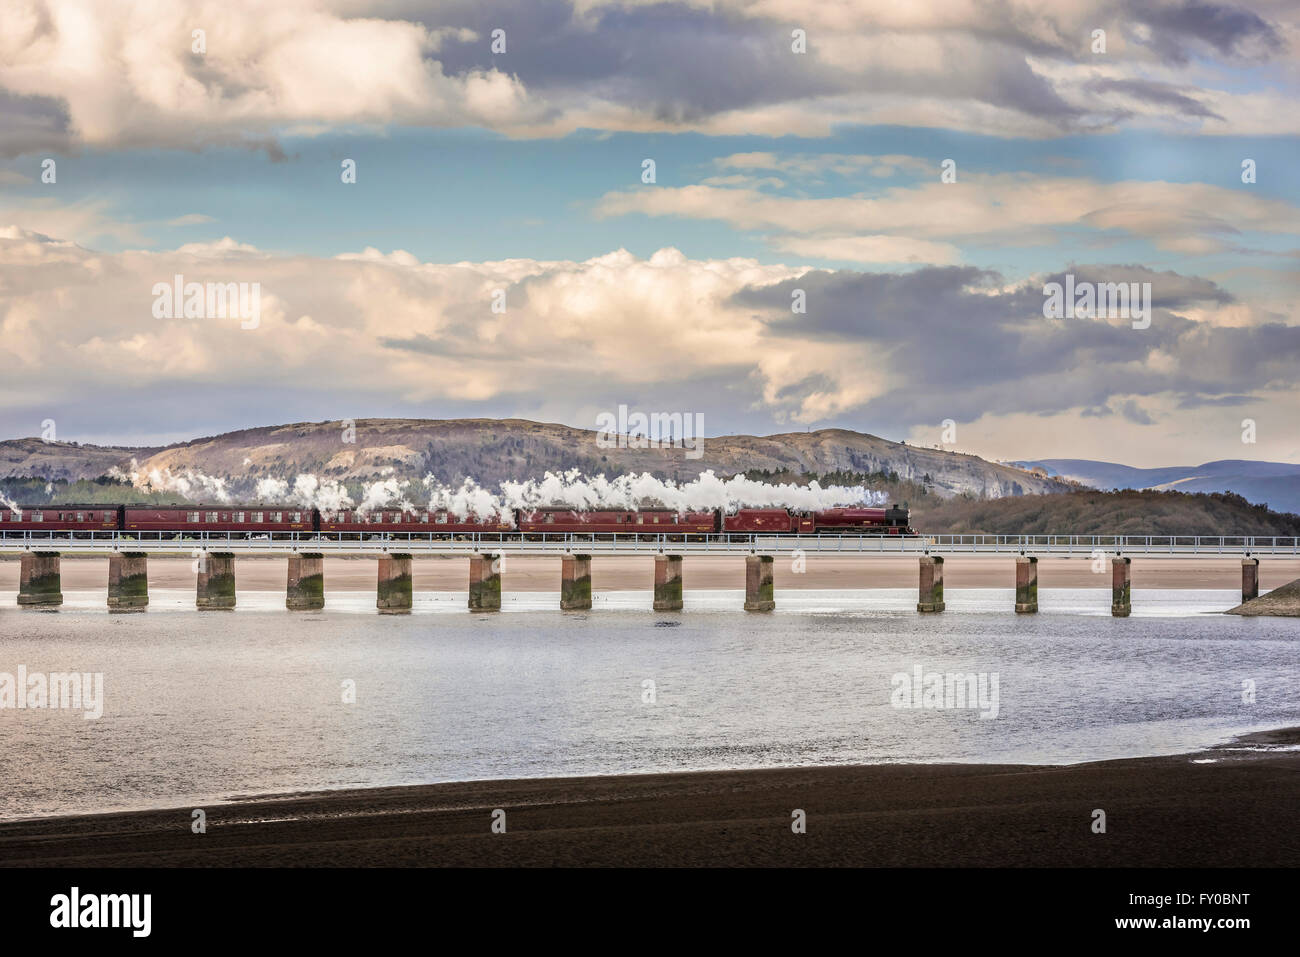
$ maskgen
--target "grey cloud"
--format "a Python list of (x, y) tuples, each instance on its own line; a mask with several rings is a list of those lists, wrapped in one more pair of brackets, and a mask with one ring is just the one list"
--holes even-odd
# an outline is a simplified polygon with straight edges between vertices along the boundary
[[(1041, 281), (1003, 290), (997, 274), (968, 267), (926, 268), (904, 274), (818, 272), (770, 286), (743, 290), (733, 300), (762, 318), (775, 348), (808, 340), (875, 345), (899, 374), (896, 386), (857, 411), (871, 423), (920, 424), (950, 417), (969, 422), (985, 414), (1050, 413), (1082, 408), (1092, 417), (1117, 413), (1139, 424), (1150, 418), (1136, 403), (1108, 409), (1112, 397), (1172, 392), (1190, 396), (1246, 395), (1273, 384), (1291, 383), (1300, 353), (1300, 328), (1276, 323), (1241, 328), (1215, 327), (1183, 318), (1173, 311), (1197, 303), (1232, 303), (1232, 297), (1210, 280), (1133, 266), (1089, 265), (1072, 269), (1079, 281), (1150, 281), (1153, 285), (1153, 319), (1149, 329), (1135, 330), (1126, 325), (1080, 319), (1044, 319)], [(790, 314), (791, 290), (802, 287), (807, 293), (807, 315)]]
[(1224, 120), (1222, 116), (1209, 109), (1192, 97), (1182, 92), (1172, 84), (1140, 79), (1115, 79), (1099, 78), (1088, 83), (1085, 88), (1097, 93), (1116, 92), (1156, 105), (1173, 107), (1185, 115)]
[(1151, 3), (1147, 0), (1132, 0), (1127, 6), (1127, 15), (1149, 27), (1151, 32), (1148, 45), (1166, 61), (1179, 64), (1187, 62), (1194, 55), (1193, 44), (1200, 44), (1211, 48), (1222, 56), (1236, 57), (1246, 54), (1249, 46), (1270, 53), (1283, 49), (1283, 41), (1276, 28), (1256, 13), (1239, 6), (1191, 1), (1178, 4)]
[(1136, 424), (1143, 425), (1147, 425), (1154, 424), (1155, 420), (1142, 409), (1135, 400), (1129, 399), (1122, 403), (1119, 409), (1120, 414), (1126, 419)]
[(27, 97), (14, 95), (0, 87), (0, 156), (11, 157), (43, 151), (66, 153), (72, 142), (66, 106), (56, 99), (49, 97)]

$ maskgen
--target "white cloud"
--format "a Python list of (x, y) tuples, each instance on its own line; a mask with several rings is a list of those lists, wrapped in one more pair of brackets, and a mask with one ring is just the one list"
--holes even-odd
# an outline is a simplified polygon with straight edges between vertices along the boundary
[[(1116, 231), (1142, 238), (1167, 251), (1200, 254), (1246, 245), (1239, 234), (1252, 231), (1281, 235), (1294, 233), (1300, 209), (1283, 201), (1244, 190), (1194, 183), (1120, 181), (1105, 183), (1082, 178), (1042, 177), (1026, 174), (959, 174), (957, 183), (940, 183), (937, 172), (932, 182), (889, 188), (880, 194), (814, 198), (773, 194), (748, 187), (697, 185), (681, 187), (660, 186), (605, 194), (594, 207), (597, 216), (610, 217), (631, 214), (717, 220), (743, 230), (776, 230), (775, 248), (806, 255), (866, 262), (958, 262), (960, 257), (953, 243), (982, 240), (1051, 242), (1052, 230), (1078, 227)], [(889, 239), (898, 245), (890, 256)]]
[(177, 226), (197, 225), (216, 221), (213, 217), (204, 214), (194, 213), (190, 213), (168, 220), (166, 225)]
[[(282, 416), (281, 396), (328, 396), (319, 418), (370, 400), (386, 409), (418, 407), (431, 416), (493, 402), (498, 412), (584, 424), (586, 414), (625, 402), (647, 408), (756, 416), (771, 422), (814, 425), (847, 420), (871, 403), (900, 408), (900, 429), (920, 367), (934, 373), (923, 416), (954, 403), (950, 416), (963, 421), (1000, 401), (1001, 413), (988, 415), (989, 447), (1024, 456), (1026, 443), (1015, 443), (1021, 418), (1006, 409), (1005, 395), (1052, 397), (1055, 408), (1098, 403), (1112, 382), (1147, 388), (1141, 407), (1164, 429), (1191, 429), (1206, 408), (1184, 407), (1161, 391), (1233, 390), (1239, 382), (1270, 381), (1294, 339), (1274, 331), (1250, 338), (1280, 316), (1231, 301), (1217, 306), (1213, 287), (1164, 277), (1162, 290), (1185, 301), (1183, 326), (1157, 321), (1158, 348), (1133, 333), (1132, 348), (1110, 355), (1107, 334), (998, 314), (1000, 354), (982, 357), (944, 342), (944, 329), (978, 343), (990, 332), (976, 311), (979, 297), (943, 302), (965, 312), (956, 328), (914, 306), (931, 301), (924, 295), (892, 296), (902, 278), (888, 273), (852, 288), (875, 289), (870, 303), (852, 293), (837, 297), (833, 283), (858, 283), (858, 276), (739, 258), (696, 261), (669, 247), (643, 259), (620, 249), (582, 262), (515, 259), (490, 262), (427, 263), (405, 252), (373, 250), (330, 258), (272, 255), (232, 238), (160, 252), (131, 250), (111, 255), (14, 226), (0, 228), (0, 363), (6, 372), (0, 392), (0, 411), (65, 402), (72, 386), (83, 396), (80, 415), (112, 419), (124, 405), (176, 412), (168, 421), (182, 433), (186, 403), (203, 396), (192, 420), (211, 422), (213, 396), (262, 422)], [(180, 273), (189, 282), (260, 283), (261, 325), (244, 331), (236, 319), (154, 319), (152, 287)], [(808, 315), (790, 314), (788, 286), (810, 289)], [(960, 363), (965, 378), (945, 386), (944, 363)], [(1036, 353), (1051, 357), (1052, 369), (1040, 375), (1015, 371), (1037, 366)], [(506, 313), (491, 311), (494, 289), (506, 290)], [(1284, 393), (1270, 409), (1295, 412), (1294, 397)], [(1221, 350), (1240, 350), (1226, 365)], [(785, 284), (757, 297), (752, 290)]]
[[(1017, 0), (992, 5), (958, 0), (895, 3), (855, 0), (809, 4), (801, 0), (701, 0), (663, 5), (672, 16), (641, 18), (630, 32), (626, 20), (654, 4), (640, 0), (577, 0), (572, 17), (552, 16), (533, 34), (512, 33), (512, 44), (538, 43), (555, 54), (551, 59), (490, 57), (482, 24), (519, 20), (519, 11), (503, 0), (450, 9), (343, 0), (140, 0), (122, 4), (90, 0), (8, 0), (0, 43), (0, 88), (16, 99), (46, 102), (45, 113), (14, 112), (7, 147), (26, 151), (53, 141), (116, 148), (241, 143), (271, 147), (275, 136), (357, 128), (480, 126), (518, 136), (557, 136), (579, 129), (824, 136), (843, 123), (944, 127), (993, 135), (1042, 137), (1131, 126), (1242, 135), (1300, 132), (1300, 115), (1295, 110), (1297, 13), (1281, 2), (1213, 20), (1172, 2)], [(809, 52), (797, 57), (788, 50), (792, 23), (809, 31)], [(1108, 53), (1090, 53), (1089, 34), (1099, 23), (1108, 29)], [(606, 51), (587, 65), (592, 72), (572, 71), (572, 61), (593, 48)], [(678, 74), (691, 78), (680, 94), (657, 91)], [(755, 76), (742, 95), (732, 80), (738, 70)], [(191, 51), (194, 29), (205, 30), (206, 53)], [(1121, 81), (1099, 91), (1097, 80)], [(1242, 70), (1259, 70), (1243, 84)]]

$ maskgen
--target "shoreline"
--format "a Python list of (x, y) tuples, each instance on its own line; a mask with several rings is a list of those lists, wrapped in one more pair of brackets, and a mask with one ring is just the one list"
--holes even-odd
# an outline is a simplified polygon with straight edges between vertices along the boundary
[[(1059, 765), (975, 764), (881, 764), (478, 781), (305, 792), (232, 800), (205, 808), (207, 833), (191, 832), (191, 807), (0, 821), (0, 866), (849, 866), (1295, 866), (1300, 863), (1300, 835), (1293, 826), (1300, 803), (1300, 749), (1300, 730), (1293, 727), (1245, 734), (1199, 753)], [(492, 833), (492, 811), (505, 810), (506, 834)], [(806, 834), (792, 833), (793, 810), (806, 812)], [(1092, 830), (1097, 809), (1106, 813), (1106, 833)]]

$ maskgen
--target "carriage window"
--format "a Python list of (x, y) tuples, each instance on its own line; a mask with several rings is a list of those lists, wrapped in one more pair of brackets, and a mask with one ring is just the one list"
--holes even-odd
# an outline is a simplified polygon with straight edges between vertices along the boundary
[(187, 521), (191, 523), (196, 523), (200, 521), (200, 512), (187, 512)]
[(428, 524), (430, 520), (428, 512), (421, 514), (420, 521), (423, 524)]
[(251, 521), (254, 523), (262, 523), (264, 520), (264, 513), (260, 512), (252, 512), (251, 515)]
[(212, 523), (218, 522), (218, 512), (207, 512), (207, 522)]
[(233, 512), (233, 518), (234, 522), (239, 523), (243, 523), (245, 519), (245, 512)]
[(644, 524), (644, 515), (639, 513), (636, 517), (636, 524)]
[(22, 522), (22, 512), (15, 512), (11, 511), (9, 514), (9, 520), (15, 522)]
[(32, 513), (32, 522), (43, 522), (43, 512), (38, 510)]
[(554, 524), (554, 515), (551, 513), (547, 513), (545, 517), (545, 524)]
[(291, 522), (298, 523), (302, 521), (301, 512), (291, 512)]
[(270, 521), (273, 523), (278, 523), (282, 522), (282, 513), (278, 511), (270, 513)]
[(446, 524), (448, 521), (448, 517), (447, 513), (443, 512), (439, 512), (436, 516), (436, 523), (441, 524)]

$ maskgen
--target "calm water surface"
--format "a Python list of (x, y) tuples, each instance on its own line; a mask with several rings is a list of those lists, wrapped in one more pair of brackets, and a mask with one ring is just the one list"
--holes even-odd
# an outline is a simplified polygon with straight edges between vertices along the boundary
[[(104, 717), (85, 721), (80, 712), (0, 710), (0, 818), (205, 804), (253, 794), (479, 779), (878, 762), (1070, 762), (1191, 751), (1247, 731), (1300, 724), (1300, 621), (1213, 615), (1241, 600), (1235, 591), (1138, 590), (1129, 620), (1109, 617), (1109, 589), (1042, 589), (1037, 616), (1015, 616), (1010, 589), (949, 590), (946, 614), (917, 616), (914, 589), (781, 592), (773, 615), (744, 614), (740, 591), (688, 592), (684, 613), (653, 613), (647, 592), (598, 594), (591, 613), (560, 613), (556, 594), (508, 595), (501, 615), (468, 614), (463, 593), (417, 594), (415, 615), (377, 617), (372, 593), (333, 593), (322, 613), (286, 613), (281, 592), (240, 592), (238, 611), (197, 613), (192, 590), (156, 590), (145, 614), (108, 615), (102, 590), (67, 593), (59, 612), (19, 611), (13, 593), (0, 593), (0, 672), (103, 672)], [(890, 706), (893, 673), (929, 670), (997, 673), (1000, 715), (984, 721), (975, 710), (901, 710)], [(1242, 681), (1255, 682), (1256, 703), (1242, 703)], [(342, 703), (344, 681), (356, 682), (356, 704)], [(643, 703), (645, 681), (654, 681), (655, 703)]]

